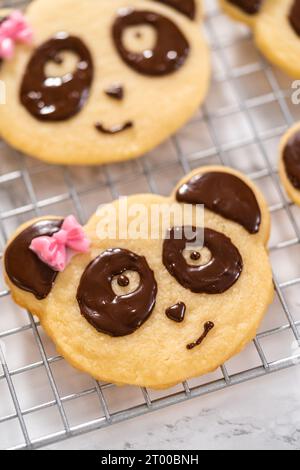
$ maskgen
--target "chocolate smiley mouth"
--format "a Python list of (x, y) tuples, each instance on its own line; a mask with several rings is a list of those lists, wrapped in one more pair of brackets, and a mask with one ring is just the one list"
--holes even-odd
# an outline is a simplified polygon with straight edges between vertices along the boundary
[(110, 127), (106, 127), (103, 123), (99, 123), (101, 122), (95, 124), (95, 127), (97, 131), (103, 134), (110, 135), (115, 135), (121, 133), (134, 127), (134, 123), (132, 121), (128, 121), (122, 124), (117, 124)]

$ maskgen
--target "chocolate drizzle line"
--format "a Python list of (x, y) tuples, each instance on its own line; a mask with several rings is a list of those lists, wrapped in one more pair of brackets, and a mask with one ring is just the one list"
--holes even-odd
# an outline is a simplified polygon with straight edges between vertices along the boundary
[(300, 36), (300, 1), (298, 0), (294, 0), (293, 5), (290, 11), (289, 18), (290, 23), (297, 35)]
[[(109, 335), (113, 337), (119, 337), (129, 335), (135, 332), (150, 316), (155, 306), (157, 293), (157, 284), (155, 280), (153, 271), (150, 268), (145, 258), (123, 249), (114, 249), (103, 252), (99, 257), (92, 261), (83, 274), (80, 283), (77, 294), (77, 299), (81, 313), (92, 326), (98, 331)], [(114, 277), (122, 275), (126, 271), (134, 271), (138, 273), (140, 277), (140, 285), (135, 291), (129, 294), (118, 296), (113, 292), (112, 283)]]
[(124, 96), (124, 90), (123, 86), (117, 85), (112, 85), (107, 89), (105, 90), (105, 94), (110, 97), (117, 100), (123, 100)]
[(289, 180), (295, 189), (300, 190), (300, 131), (291, 136), (286, 145), (284, 149), (283, 157), (285, 168), (286, 173)]
[(133, 128), (134, 126), (133, 122), (129, 121), (123, 124), (112, 126), (111, 128), (107, 128), (101, 123), (97, 123), (95, 126), (96, 129), (100, 132), (104, 134), (113, 135), (120, 133), (129, 129)]
[(33, 239), (42, 236), (51, 236), (58, 232), (62, 225), (63, 220), (42, 220), (24, 230), (13, 240), (7, 248), (5, 254), (5, 267), (8, 277), (15, 286), (27, 292), (31, 293), (39, 300), (45, 299), (49, 295), (58, 273), (42, 262), (34, 252), (29, 249), (30, 245)]
[(199, 339), (194, 342), (187, 345), (187, 349), (190, 350), (191, 350), (200, 345), (201, 345), (206, 338), (209, 333), (215, 326), (213, 322), (206, 322), (204, 326), (204, 330), (203, 334), (199, 337)]
[[(126, 9), (122, 9), (115, 21), (112, 30), (113, 39), (117, 50), (123, 61), (137, 72), (145, 75), (156, 76), (160, 76), (170, 74), (178, 70), (185, 62), (189, 53), (190, 47), (185, 37), (178, 27), (169, 19), (155, 12)], [(123, 41), (124, 32), (129, 26), (150, 25), (157, 31), (157, 39), (156, 44), (153, 50), (147, 50), (142, 53), (133, 52), (125, 48)]]
[(177, 201), (189, 204), (204, 204), (210, 210), (228, 219), (238, 223), (244, 227), (249, 233), (254, 234), (258, 233), (261, 225), (261, 211), (255, 196), (252, 190), (246, 183), (236, 176), (225, 172), (211, 172), (194, 176), (191, 180), (181, 186), (176, 195)]
[[(92, 58), (90, 52), (80, 38), (73, 36), (69, 36), (65, 33), (59, 33), (53, 38), (41, 45), (33, 54), (26, 68), (20, 91), (20, 99), (22, 104), (32, 116), (41, 121), (61, 121), (69, 119), (78, 113), (84, 106), (89, 96), (94, 74), (94, 70)], [(46, 64), (50, 62), (61, 64), (62, 60), (59, 54), (64, 51), (68, 51), (73, 53), (78, 56), (78, 60), (76, 70), (61, 77), (46, 77), (45, 72)]]
[(178, 323), (180, 323), (184, 321), (186, 310), (186, 306), (183, 302), (179, 302), (166, 310), (166, 315), (169, 319)]
[(196, 13), (196, 7), (195, 0), (154, 0), (167, 5), (173, 8), (191, 19), (195, 19)]
[(228, 2), (236, 6), (248, 14), (251, 15), (257, 14), (259, 12), (262, 5), (262, 0), (228, 0)]
[(192, 243), (199, 239), (202, 233), (202, 229), (193, 227), (189, 227), (189, 233), (192, 229), (195, 234), (194, 239), (188, 241), (185, 235), (187, 227), (183, 230), (182, 226), (170, 229), (168, 236), (163, 245), (163, 264), (171, 275), (185, 288), (190, 290), (195, 293), (220, 294), (228, 290), (238, 281), (243, 269), (243, 260), (238, 250), (232, 243), (230, 239), (223, 234), (207, 228), (204, 231), (204, 246), (210, 250), (212, 258), (208, 264), (201, 266), (195, 266), (188, 264), (184, 257), (183, 253), (188, 243)]

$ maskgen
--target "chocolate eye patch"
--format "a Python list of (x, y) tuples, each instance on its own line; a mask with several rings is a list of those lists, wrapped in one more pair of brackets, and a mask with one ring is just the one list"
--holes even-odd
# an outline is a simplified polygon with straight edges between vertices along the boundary
[(216, 231), (206, 228), (204, 231), (204, 246), (211, 252), (211, 259), (207, 264), (198, 266), (187, 263), (183, 253), (188, 244), (195, 242), (202, 235), (199, 228), (190, 227), (195, 235), (194, 240), (188, 240), (184, 234), (187, 233), (187, 227), (177, 227), (170, 229), (168, 238), (164, 240), (163, 249), (163, 263), (168, 271), (184, 288), (188, 289), (194, 293), (219, 294), (223, 293), (229, 289), (238, 281), (243, 269), (243, 260), (238, 250), (228, 237)]
[[(94, 71), (93, 62), (89, 50), (82, 40), (74, 36), (70, 36), (65, 33), (59, 33), (53, 38), (49, 40), (36, 49), (27, 66), (20, 89), (20, 99), (22, 104), (32, 116), (41, 121), (61, 121), (69, 119), (78, 113), (84, 106), (88, 98), (93, 79)], [(46, 68), (49, 63), (53, 62), (60, 66), (62, 59), (60, 53), (72, 53), (78, 58), (74, 71), (66, 74), (60, 77), (47, 77), (46, 72)]]
[[(189, 54), (190, 47), (185, 37), (178, 27), (169, 19), (155, 12), (127, 9), (121, 10), (112, 27), (112, 34), (116, 49), (124, 62), (140, 74), (152, 76), (161, 76), (173, 73), (179, 69), (185, 62)], [(151, 26), (155, 30), (157, 35), (156, 42), (153, 48), (145, 50), (142, 52), (129, 51), (124, 44), (124, 34), (128, 28), (145, 25)]]
[[(119, 337), (132, 334), (149, 318), (155, 306), (157, 293), (157, 284), (154, 275), (145, 258), (123, 249), (114, 249), (106, 251), (93, 261), (86, 269), (81, 279), (77, 294), (77, 300), (82, 314), (91, 325), (98, 331), (114, 337)], [(139, 286), (130, 291), (130, 280), (124, 273), (132, 271), (139, 275)], [(117, 295), (114, 288), (113, 281), (117, 278), (119, 287), (129, 288), (129, 293), (122, 295)]]

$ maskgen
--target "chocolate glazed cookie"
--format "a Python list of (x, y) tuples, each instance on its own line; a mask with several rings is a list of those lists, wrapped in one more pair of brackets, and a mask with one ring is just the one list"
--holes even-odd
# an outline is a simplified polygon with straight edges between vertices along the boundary
[(280, 147), (279, 170), (279, 174), (283, 185), (290, 198), (297, 204), (300, 205), (300, 127), (298, 123), (289, 130), (287, 132), (282, 138)]
[[(4, 275), (13, 298), (18, 304), (38, 316), (41, 325), (54, 342), (59, 352), (73, 366), (102, 382), (123, 385), (127, 384), (158, 389), (167, 388), (183, 381), (215, 370), (240, 351), (253, 339), (274, 294), (272, 274), (266, 247), (268, 235), (267, 206), (259, 190), (243, 175), (228, 168), (218, 167), (202, 167), (184, 178), (169, 197), (161, 197), (153, 194), (132, 196), (127, 199), (128, 214), (136, 213), (137, 205), (144, 208), (138, 218), (137, 236), (123, 237), (105, 233), (106, 228), (118, 225), (121, 206), (119, 200), (109, 204), (93, 215), (85, 227), (78, 226), (71, 216), (65, 218), (58, 232), (56, 226), (49, 230), (49, 217), (44, 219), (46, 236), (28, 246), (33, 235), (27, 236), (28, 225), (22, 226), (9, 242), (4, 255), (6, 262)], [(228, 197), (228, 218), (205, 208), (203, 220), (196, 220), (194, 202), (192, 202), (190, 222), (168, 222), (169, 229), (162, 239), (155, 236), (152, 215), (153, 207), (162, 206), (174, 213), (174, 206), (181, 214), (182, 204), (176, 201), (177, 190), (205, 173), (226, 173), (236, 177), (251, 190), (260, 208), (261, 218), (257, 233), (250, 233), (243, 224), (230, 220), (232, 206), (239, 213), (239, 206), (247, 208), (249, 204), (248, 191), (241, 191), (238, 198), (232, 201), (235, 191), (221, 192), (223, 199)], [(64, 247), (74, 251), (72, 258), (67, 255), (66, 264), (54, 281), (50, 278), (50, 292), (45, 300), (38, 300), (28, 291), (28, 282), (36, 283), (35, 270), (31, 281), (23, 265), (30, 267), (25, 257), (33, 255), (32, 248), (49, 267), (57, 265)], [(19, 259), (25, 259), (22, 263), (26, 283), (20, 284)], [(55, 257), (51, 256), (54, 245), (57, 249)], [(18, 236), (27, 243), (18, 244)], [(250, 218), (253, 228), (256, 219)], [(30, 228), (38, 222), (32, 221)]]
[(264, 2), (267, 0), (219, 0), (220, 5), (227, 14), (235, 20), (242, 22), (255, 29), (256, 20), (257, 21), (263, 8)]
[[(34, 40), (29, 44), (15, 43), (12, 60), (4, 61), (0, 69), (0, 80), (5, 82), (9, 99), (0, 112), (0, 137), (19, 151), (52, 164), (75, 165), (95, 165), (124, 161), (139, 157), (152, 150), (185, 124), (201, 105), (208, 91), (211, 67), (209, 50), (200, 24), (201, 0), (168, 0), (156, 1), (130, 0), (126, 3), (122, 0), (77, 0), (70, 10), (70, 0), (34, 0), (24, 13), (25, 24), (32, 29)], [(159, 111), (154, 107), (154, 103), (161, 103)]]
[(283, 159), (286, 173), (289, 180), (295, 189), (300, 190), (300, 131), (291, 136), (285, 146), (283, 154)]

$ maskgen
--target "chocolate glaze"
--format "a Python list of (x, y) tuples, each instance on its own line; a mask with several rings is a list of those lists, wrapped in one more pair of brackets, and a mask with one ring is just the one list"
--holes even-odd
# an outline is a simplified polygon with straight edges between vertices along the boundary
[(202, 344), (202, 343), (205, 339), (209, 333), (215, 326), (213, 322), (206, 322), (204, 326), (204, 331), (202, 335), (194, 342), (187, 345), (187, 349), (190, 350), (191, 350), (198, 346)]
[(178, 323), (184, 322), (183, 321), (185, 316), (186, 310), (186, 306), (183, 302), (179, 302), (166, 310), (166, 315), (169, 319)]
[(124, 87), (120, 85), (112, 85), (112, 86), (105, 90), (105, 94), (110, 97), (120, 101), (123, 100), (124, 96)]
[(300, 131), (291, 136), (284, 149), (283, 158), (286, 173), (289, 180), (295, 189), (300, 190)]
[(181, 186), (177, 192), (177, 201), (190, 204), (203, 204), (210, 210), (228, 219), (238, 223), (244, 227), (249, 233), (254, 234), (259, 232), (261, 221), (261, 211), (255, 196), (252, 190), (246, 183), (236, 176), (225, 172), (211, 172), (194, 176), (191, 180)]
[(290, 11), (289, 16), (289, 20), (291, 25), (298, 36), (300, 36), (300, 1), (298, 0), (294, 0), (294, 2)]
[(154, 0), (167, 5), (173, 8), (191, 19), (195, 19), (196, 13), (196, 7), (195, 0)]
[(251, 15), (257, 14), (259, 12), (262, 5), (263, 0), (228, 0), (228, 2), (236, 6), (248, 14)]
[[(190, 47), (185, 37), (178, 27), (169, 19), (157, 13), (149, 11), (132, 10), (128, 8), (121, 11), (114, 23), (112, 31), (113, 39), (117, 50), (122, 60), (139, 73), (152, 76), (158, 76), (170, 74), (178, 70), (185, 62), (189, 53)], [(148, 50), (141, 53), (133, 52), (125, 48), (123, 41), (123, 35), (126, 28), (140, 25), (150, 25), (157, 31), (157, 39), (156, 44), (153, 50)]]
[[(182, 226), (170, 229), (167, 239), (164, 241), (163, 250), (163, 264), (172, 276), (185, 288), (190, 290), (195, 293), (220, 294), (228, 290), (238, 281), (243, 269), (243, 260), (238, 250), (232, 243), (230, 239), (223, 234), (207, 228), (204, 231), (204, 246), (210, 250), (212, 258), (207, 265), (199, 266), (189, 265), (185, 259), (183, 253), (188, 243), (192, 243), (199, 239), (201, 233), (199, 228), (190, 227), (195, 235), (194, 240), (186, 240)], [(178, 236), (181, 232), (183, 236)]]
[(42, 236), (51, 236), (58, 232), (62, 225), (63, 220), (42, 220), (24, 230), (10, 243), (5, 253), (5, 267), (8, 277), (15, 286), (27, 292), (31, 293), (39, 300), (45, 299), (49, 294), (51, 290), (58, 273), (42, 262), (34, 252), (29, 249), (30, 245), (33, 239)]
[[(32, 116), (41, 121), (61, 121), (69, 119), (78, 113), (85, 104), (88, 98), (93, 79), (94, 71), (92, 58), (90, 52), (80, 38), (73, 36), (69, 36), (65, 33), (59, 33), (53, 38), (46, 42), (36, 49), (27, 65), (21, 86), (20, 93), (20, 99), (22, 104)], [(68, 51), (78, 55), (78, 60), (76, 70), (61, 77), (47, 77), (45, 74), (45, 68), (47, 63), (51, 62), (61, 63), (62, 60), (59, 54), (64, 51)]]
[[(89, 265), (85, 271), (81, 279), (77, 294), (77, 298), (81, 312), (86, 319), (97, 331), (102, 332), (114, 337), (119, 337), (129, 335), (136, 331), (150, 316), (155, 306), (157, 293), (157, 284), (155, 280), (153, 271), (150, 268), (145, 258), (123, 249), (113, 249), (104, 252)], [(122, 296), (118, 296), (113, 292), (112, 283), (114, 277), (122, 275), (126, 271), (134, 271), (138, 273), (140, 277), (140, 284), (136, 291)]]
[(100, 132), (104, 134), (113, 135), (118, 134), (134, 127), (134, 126), (133, 122), (129, 121), (123, 124), (112, 126), (111, 128), (107, 128), (101, 123), (97, 123), (95, 126), (96, 129)]

